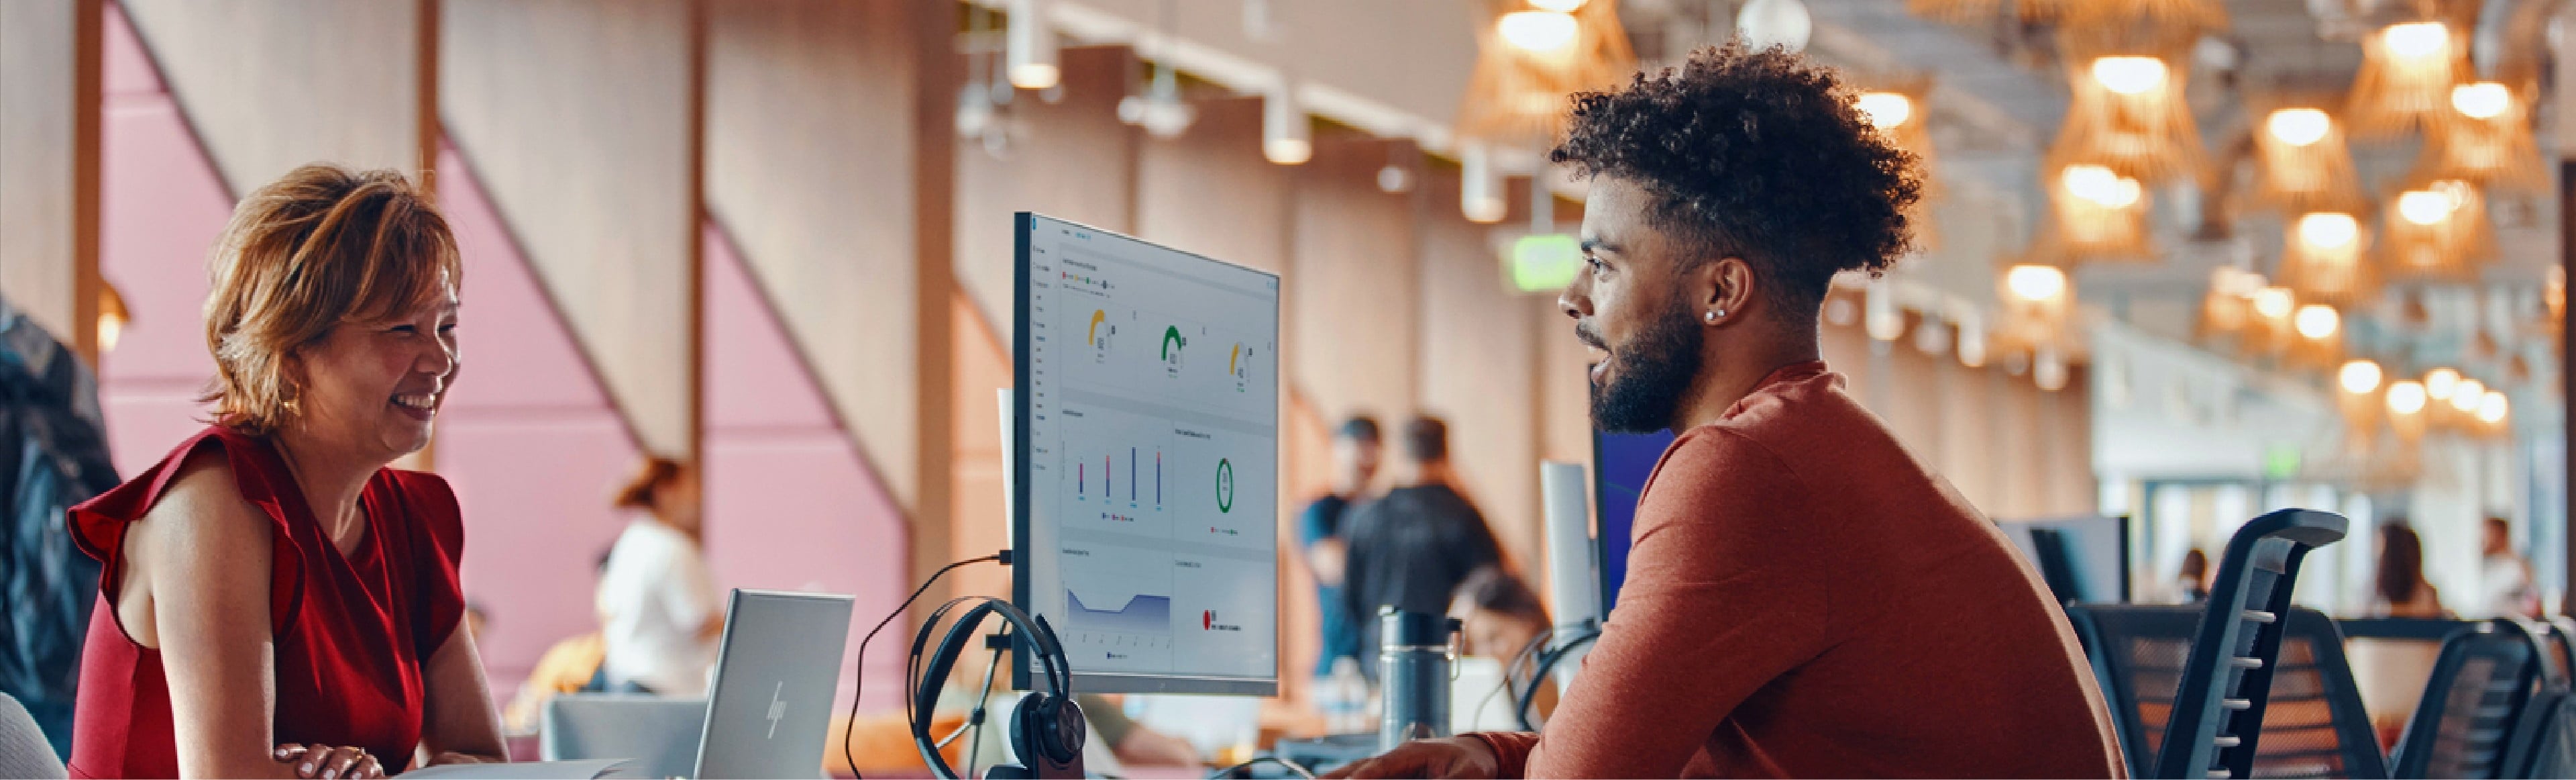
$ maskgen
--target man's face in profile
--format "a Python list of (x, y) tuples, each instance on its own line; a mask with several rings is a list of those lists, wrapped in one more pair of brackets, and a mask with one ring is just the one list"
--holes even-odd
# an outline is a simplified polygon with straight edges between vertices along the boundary
[(1701, 368), (1702, 328), (1699, 314), (1680, 293), (1681, 257), (1667, 234), (1650, 223), (1647, 212), (1653, 197), (1629, 180), (1604, 175), (1594, 180), (1587, 199), (1582, 233), (1587, 265), (1560, 297), (1560, 304), (1576, 321), (1577, 338), (1598, 351), (1591, 373), (1591, 410), (1596, 427), (1609, 432), (1649, 432), (1667, 428)]

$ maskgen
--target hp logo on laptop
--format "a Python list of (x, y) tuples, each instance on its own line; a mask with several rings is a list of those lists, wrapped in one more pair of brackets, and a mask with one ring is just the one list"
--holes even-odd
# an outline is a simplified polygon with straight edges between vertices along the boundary
[(785, 716), (786, 705), (781, 696), (783, 692), (783, 681), (779, 681), (774, 687), (773, 694), (773, 701), (769, 704), (766, 714), (766, 718), (770, 724), (766, 738), (774, 739), (777, 726)]

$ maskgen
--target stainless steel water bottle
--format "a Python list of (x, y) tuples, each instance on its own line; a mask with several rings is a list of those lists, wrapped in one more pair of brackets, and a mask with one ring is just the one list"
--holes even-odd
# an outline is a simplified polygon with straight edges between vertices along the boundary
[(1451, 732), (1450, 700), (1457, 649), (1454, 640), (1462, 628), (1460, 622), (1444, 615), (1403, 611), (1387, 605), (1380, 611), (1380, 674), (1383, 708), (1380, 732), (1380, 749), (1387, 750), (1409, 740), (1448, 736)]

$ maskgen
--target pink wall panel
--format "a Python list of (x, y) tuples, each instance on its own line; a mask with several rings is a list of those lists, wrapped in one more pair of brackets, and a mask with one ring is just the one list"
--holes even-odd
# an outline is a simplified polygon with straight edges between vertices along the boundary
[(489, 676), (498, 690), (515, 688), (550, 643), (597, 628), (591, 604), (596, 560), (623, 526), (608, 504), (608, 492), (635, 467), (638, 451), (475, 179), (451, 149), (440, 156), (438, 189), (444, 210), (459, 241), (465, 269), (458, 334), (461, 370), (442, 410), (435, 452), (437, 467), (458, 492), (468, 532), (463, 574), (468, 597), (483, 605), (492, 622), (481, 644)]
[[(908, 550), (904, 517), (879, 479), (867, 469), (771, 310), (750, 279), (732, 241), (711, 224), (703, 247), (706, 365), (704, 380), (707, 550), (718, 586), (858, 594), (847, 652), (854, 660), (860, 638), (910, 591), (905, 575)], [(879, 637), (866, 667), (869, 711), (900, 707), (903, 634), (898, 630)], [(856, 678), (844, 675), (840, 708), (845, 706)]]
[(203, 413), (194, 400), (213, 372), (203, 337), (201, 307), (208, 287), (204, 259), (230, 215), (232, 200), (200, 150), (172, 97), (163, 90), (153, 64), (117, 6), (107, 7), (103, 142), (101, 275), (123, 294), (133, 315), (116, 349), (100, 359), (101, 390), (112, 454), (120, 474), (134, 474), (158, 460), (171, 447), (201, 426)]

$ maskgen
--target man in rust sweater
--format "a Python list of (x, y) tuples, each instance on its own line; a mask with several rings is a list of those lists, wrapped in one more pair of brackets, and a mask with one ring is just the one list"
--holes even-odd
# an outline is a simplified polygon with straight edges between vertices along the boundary
[(2101, 697), (2062, 611), (1993, 525), (1904, 448), (1819, 360), (1817, 312), (1838, 271), (1880, 272), (1906, 249), (1921, 185), (1916, 162), (1872, 129), (1834, 73), (1780, 51), (1701, 50), (1679, 72), (1640, 78), (1621, 91), (1578, 95), (1567, 138), (1550, 157), (1592, 178), (1583, 227), (1588, 267), (1561, 297), (1579, 338), (1605, 354), (1592, 370), (1594, 423), (1608, 431), (1681, 431), (1642, 494), (1629, 577), (1601, 639), (1543, 734), (1484, 733), (1415, 742), (1343, 770), (1347, 776), (1538, 777), (1808, 776), (2105, 777), (2124, 771)]

